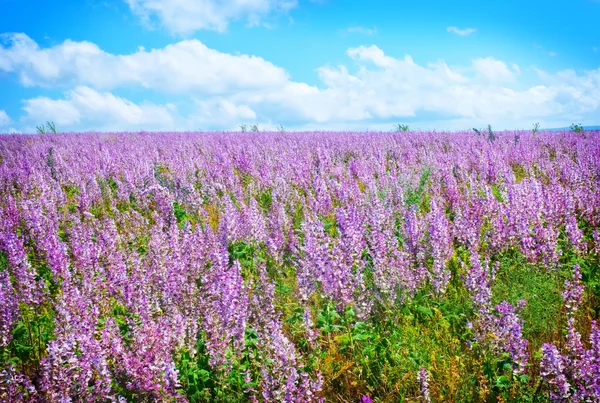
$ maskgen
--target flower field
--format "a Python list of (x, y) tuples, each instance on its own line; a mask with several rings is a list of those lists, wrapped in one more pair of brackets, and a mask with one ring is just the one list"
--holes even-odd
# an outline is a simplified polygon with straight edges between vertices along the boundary
[(535, 402), (600, 401), (600, 256), (600, 131), (566, 132), (502, 132), (491, 138), (475, 133), (93, 133), (0, 137), (0, 401), (13, 402), (403, 402)]

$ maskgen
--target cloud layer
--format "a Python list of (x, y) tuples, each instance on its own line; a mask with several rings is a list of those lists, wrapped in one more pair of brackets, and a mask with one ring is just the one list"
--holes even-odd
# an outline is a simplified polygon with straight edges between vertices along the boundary
[(176, 124), (174, 116), (176, 109), (173, 104), (159, 105), (145, 102), (141, 104), (136, 104), (128, 100), (109, 93), (102, 93), (85, 86), (79, 86), (72, 90), (67, 92), (64, 99), (51, 99), (44, 96), (26, 100), (23, 109), (26, 113), (25, 122), (31, 123), (35, 122), (54, 121), (59, 128), (66, 129), (72, 127), (100, 127), (106, 130), (114, 130), (123, 131), (139, 129), (145, 127), (151, 127), (158, 130), (167, 130), (173, 128)]
[(34, 41), (25, 34), (3, 35), (5, 46), (0, 47), (0, 71), (13, 72), (17, 74), (21, 83), (26, 86), (36, 86), (45, 87), (85, 85), (106, 90), (127, 86), (149, 88), (163, 92), (174, 93), (198, 92), (216, 94), (280, 86), (288, 79), (284, 70), (259, 57), (244, 55), (233, 55), (216, 51), (207, 47), (198, 40), (184, 40), (159, 49), (146, 50), (142, 47), (135, 53), (123, 55), (116, 55), (105, 52), (91, 42), (76, 42), (68, 40), (58, 45), (43, 49)]
[[(131, 54), (115, 55), (104, 51), (93, 43), (69, 41), (44, 49), (23, 33), (6, 36), (6, 45), (0, 48), (0, 70), (12, 74), (24, 85), (63, 89), (64, 97), (57, 99), (42, 96), (25, 100), (19, 122), (26, 129), (46, 120), (54, 120), (62, 130), (96, 129), (107, 130), (235, 129), (240, 123), (260, 123), (264, 129), (281, 123), (290, 128), (389, 128), (395, 121), (414, 122), (425, 128), (461, 128), (490, 123), (497, 128), (529, 127), (534, 120), (551, 126), (572, 121), (584, 122), (598, 114), (600, 107), (600, 70), (577, 72), (570, 70), (554, 73), (528, 68), (535, 73), (535, 82), (525, 82), (521, 67), (490, 57), (473, 59), (461, 66), (450, 66), (443, 61), (419, 65), (408, 54), (401, 58), (391, 56), (375, 45), (349, 48), (346, 53), (349, 63), (335, 66), (322, 66), (317, 69), (319, 85), (293, 81), (284, 69), (256, 56), (227, 54), (207, 47), (197, 40), (186, 40), (148, 51), (141, 49)], [(145, 88), (148, 93), (185, 100), (186, 108), (180, 108), (181, 103), (134, 102), (113, 93), (121, 88)]]

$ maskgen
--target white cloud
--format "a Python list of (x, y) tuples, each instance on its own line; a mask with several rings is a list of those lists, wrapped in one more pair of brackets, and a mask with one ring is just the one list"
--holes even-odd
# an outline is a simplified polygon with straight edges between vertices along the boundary
[(377, 34), (377, 28), (375, 27), (371, 28), (367, 28), (360, 26), (352, 26), (354, 27), (349, 27), (347, 30), (348, 33), (358, 33), (371, 36)]
[(207, 100), (195, 100), (195, 111), (187, 117), (187, 121), (184, 125), (196, 127), (196, 126), (213, 128), (216, 127), (222, 128), (234, 125), (238, 122), (256, 121), (257, 117), (255, 111), (245, 104), (237, 104), (229, 100), (215, 98)]
[[(380, 67), (388, 67), (392, 65), (396, 60), (388, 56), (386, 56), (382, 50), (376, 46), (372, 45), (373, 46), (362, 46), (355, 48), (351, 48), (346, 51), (347, 55), (356, 60), (365, 61), (369, 61)], [(406, 56), (404, 61), (408, 64), (412, 64), (412, 59), (410, 56)]]
[(145, 129), (163, 130), (174, 129), (176, 125), (176, 108), (173, 104), (159, 105), (145, 102), (139, 105), (110, 93), (101, 93), (86, 86), (80, 86), (66, 93), (65, 99), (51, 99), (47, 97), (39, 97), (26, 100), (23, 109), (27, 114), (21, 120), (26, 125), (33, 125), (48, 121), (54, 121), (60, 130), (80, 129), (103, 130), (112, 130), (119, 131)]
[(460, 36), (467, 36), (472, 34), (477, 31), (476, 30), (475, 28), (469, 28), (461, 29), (455, 26), (451, 26), (447, 27), (447, 32), (453, 33)]
[[(509, 82), (514, 80), (515, 75), (504, 62), (495, 59), (491, 57), (486, 58), (477, 58), (472, 61), (473, 69), (477, 75), (487, 82)], [(512, 65), (516, 73), (520, 72), (520, 68), (515, 64)]]
[(103, 131), (150, 130), (176, 130), (221, 129), (230, 129), (240, 122), (257, 121), (257, 114), (247, 105), (218, 97), (214, 97), (204, 100), (192, 99), (192, 113), (183, 117), (175, 105), (169, 103), (160, 105), (148, 102), (137, 104), (127, 99), (106, 92), (102, 93), (85, 86), (80, 86), (73, 90), (66, 92), (64, 99), (53, 99), (46, 97), (39, 97), (25, 100), (23, 108), (25, 114), (21, 119), (25, 132), (35, 132), (34, 126), (41, 122), (50, 121), (55, 122), (59, 130), (70, 131), (84, 130)]
[(69, 86), (84, 85), (103, 90), (108, 90), (123, 86), (135, 86), (173, 93), (204, 93), (219, 94), (260, 88), (279, 87), (288, 80), (285, 70), (259, 57), (246, 55), (233, 55), (217, 51), (209, 48), (198, 40), (185, 40), (159, 49), (145, 50), (142, 46), (134, 53), (123, 55), (116, 55), (105, 52), (96, 45), (89, 42), (76, 42), (68, 40), (58, 45), (43, 49), (34, 41), (25, 34), (3, 35), (8, 46), (0, 46), (0, 70), (18, 74), (21, 83), (26, 86)]
[(553, 89), (556, 101), (560, 103), (562, 110), (573, 111), (573, 118), (577, 118), (579, 115), (596, 113), (600, 116), (600, 69), (584, 71), (581, 75), (571, 69), (564, 70), (554, 74), (549, 73), (538, 69), (537, 73), (542, 82)]
[[(25, 101), (25, 114), (20, 121), (26, 129), (47, 120), (55, 121), (60, 129), (134, 130), (231, 129), (242, 123), (258, 123), (263, 127), (270, 127), (280, 123), (289, 128), (381, 128), (393, 121), (408, 122), (413, 127), (458, 128), (491, 123), (495, 128), (530, 127), (532, 120), (547, 125), (558, 122), (591, 124), (594, 116), (600, 114), (600, 69), (583, 72), (568, 70), (552, 74), (536, 68), (537, 81), (522, 83), (522, 70), (519, 65), (491, 58), (477, 58), (462, 66), (450, 66), (441, 60), (424, 64), (417, 63), (408, 55), (397, 57), (387, 54), (376, 45), (349, 48), (346, 52), (352, 64), (321, 67), (317, 69), (319, 85), (291, 81), (286, 71), (262, 59), (225, 54), (209, 48), (197, 41), (184, 41), (156, 50), (147, 51), (142, 48), (130, 55), (113, 55), (102, 51), (91, 43), (66, 42), (49, 49), (41, 49), (27, 37), (21, 37), (27, 51), (0, 48), (0, 70), (12, 71), (19, 75), (24, 83), (48, 86), (72, 85), (61, 100), (39, 97)], [(178, 93), (188, 100), (192, 110), (183, 116), (175, 105), (145, 102), (138, 104), (106, 91), (124, 86), (149, 88), (165, 94)], [(41, 55), (42, 63), (25, 56), (32, 48)]]
[(6, 111), (2, 110), (0, 110), (0, 127), (4, 127), (9, 125), (11, 122), (11, 120)]
[(452, 68), (442, 61), (423, 66), (418, 64), (409, 56), (395, 58), (387, 55), (377, 46), (350, 48), (346, 53), (359, 64), (355, 72), (350, 72), (346, 66), (325, 66), (317, 69), (323, 86), (312, 86), (302, 83), (290, 82), (280, 89), (233, 96), (232, 100), (245, 101), (259, 116), (272, 116), (275, 110), (278, 116), (306, 127), (316, 124), (322, 127), (353, 127), (378, 126), (378, 122), (400, 119), (424, 123), (429, 116), (429, 127), (449, 125), (492, 124), (499, 128), (529, 127), (531, 122), (567, 121), (583, 114), (597, 112), (600, 99), (600, 71), (581, 74), (560, 73), (550, 76), (555, 82), (544, 82), (528, 87), (518, 82), (521, 69), (515, 63), (508, 67), (507, 63), (491, 58), (473, 59), (469, 68)]
[(150, 23), (154, 17), (170, 31), (179, 34), (190, 34), (198, 30), (206, 30), (225, 31), (230, 21), (246, 19), (250, 25), (258, 25), (262, 19), (278, 13), (285, 13), (297, 6), (297, 0), (230, 0), (226, 1), (218, 0), (125, 0), (133, 12), (146, 23)]

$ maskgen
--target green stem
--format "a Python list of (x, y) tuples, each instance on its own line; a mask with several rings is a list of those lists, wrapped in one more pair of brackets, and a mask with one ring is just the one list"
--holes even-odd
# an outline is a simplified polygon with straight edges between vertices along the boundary
[(30, 323), (29, 316), (29, 310), (25, 316), (26, 324), (27, 326), (29, 339), (31, 347), (35, 350), (35, 344), (33, 340), (33, 337)]
[(38, 367), (38, 372), (41, 359), (42, 349), (41, 333), (40, 326), (39, 315), (36, 311), (36, 316), (38, 316), (37, 325), (37, 329), (38, 353), (38, 361), (37, 359)]

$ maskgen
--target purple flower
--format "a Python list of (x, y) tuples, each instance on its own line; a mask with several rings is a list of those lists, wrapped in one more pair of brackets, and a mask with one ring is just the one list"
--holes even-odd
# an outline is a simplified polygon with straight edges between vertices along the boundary
[(566, 280), (565, 283), (564, 291), (562, 292), (562, 296), (565, 302), (565, 307), (569, 316), (574, 315), (583, 300), (585, 288), (581, 280), (582, 278), (580, 270), (580, 267), (577, 263), (573, 268), (573, 273), (572, 280)]
[(431, 402), (430, 394), (429, 389), (429, 375), (427, 371), (424, 367), (421, 367), (421, 368), (417, 376), (417, 379), (420, 384), (421, 396), (421, 398), (422, 402), (429, 403)]
[(444, 293), (450, 278), (450, 271), (446, 268), (447, 261), (451, 256), (453, 252), (450, 224), (442, 210), (434, 203), (432, 210), (428, 215), (429, 227), (429, 240), (431, 252), (433, 259), (433, 264), (431, 276), (434, 290), (437, 293)]
[(548, 344), (544, 344), (542, 347), (542, 357), (540, 374), (545, 381), (552, 387), (550, 394), (551, 398), (555, 401), (567, 401), (571, 394), (570, 391), (570, 385), (566, 378), (565, 374), (566, 366), (563, 358), (554, 345)]
[[(205, 344), (212, 378), (224, 376), (243, 358), (245, 396), (251, 401), (322, 402), (325, 381), (314, 363), (320, 340), (314, 314), (331, 302), (341, 311), (350, 306), (357, 316), (348, 323), (378, 321), (399, 313), (398, 304), (431, 289), (431, 298), (439, 298), (455, 282), (447, 262), (470, 254), (463, 266), (463, 283), (475, 313), (466, 319), (481, 353), (493, 357), (508, 353), (514, 363), (513, 373), (531, 372), (524, 324), (519, 312), (523, 304), (492, 303), (492, 288), (503, 253), (520, 253), (543, 270), (557, 270), (563, 242), (587, 263), (600, 253), (600, 205), (598, 195), (598, 131), (585, 137), (564, 132), (533, 136), (501, 132), (493, 144), (467, 133), (304, 133), (277, 134), (189, 133), (85, 133), (51, 136), (0, 136), (0, 346), (5, 362), (0, 363), (0, 401), (124, 401), (127, 395), (141, 401), (183, 401), (185, 397), (177, 360), (186, 353), (195, 361), (199, 339)], [(577, 313), (585, 307), (585, 291), (578, 265), (563, 289), (566, 319), (560, 343), (542, 347), (541, 390), (555, 401), (600, 401), (600, 332), (595, 322)], [(15, 356), (13, 334), (35, 347), (28, 360)], [(430, 374), (422, 367), (418, 378), (422, 401), (429, 401)], [(301, 321), (290, 324), (281, 307), (304, 310)], [(407, 184), (420, 191), (411, 194), (421, 199), (407, 200)], [(21, 335), (33, 315), (34, 333)], [(426, 181), (421, 184), (423, 165), (432, 168)], [(294, 342), (304, 338), (311, 348), (300, 348)], [(241, 251), (231, 244), (250, 246)], [(247, 341), (248, 332), (259, 336)]]

